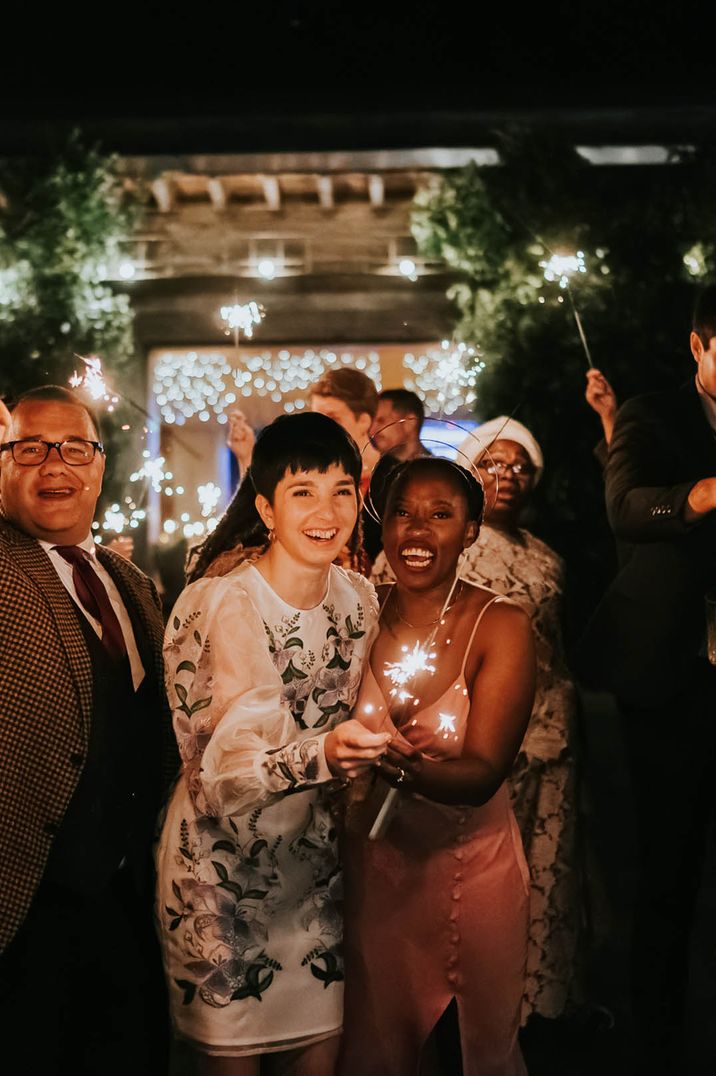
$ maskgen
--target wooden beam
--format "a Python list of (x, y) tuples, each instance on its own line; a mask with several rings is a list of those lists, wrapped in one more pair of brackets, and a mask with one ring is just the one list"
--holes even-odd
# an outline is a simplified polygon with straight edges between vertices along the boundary
[(261, 177), (261, 181), (265, 200), (269, 209), (273, 211), (277, 211), (281, 209), (281, 194), (279, 181), (277, 177), (272, 175), (266, 175)]
[(385, 203), (385, 193), (383, 177), (379, 174), (370, 174), (368, 177), (368, 192), (370, 203), (373, 208), (382, 208)]
[(213, 177), (208, 179), (207, 184), (207, 188), (213, 207), (218, 211), (222, 211), (226, 208), (227, 202), (227, 196), (225, 188), (221, 178)]
[(334, 208), (334, 195), (333, 180), (330, 175), (316, 175), (316, 183), (319, 201), (322, 208), (329, 209)]

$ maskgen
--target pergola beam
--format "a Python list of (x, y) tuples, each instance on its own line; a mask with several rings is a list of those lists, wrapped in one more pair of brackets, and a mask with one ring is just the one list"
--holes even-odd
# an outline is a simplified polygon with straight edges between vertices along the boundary
[(263, 175), (261, 180), (264, 196), (267, 206), (272, 211), (279, 211), (281, 208), (281, 193), (279, 179), (273, 175)]

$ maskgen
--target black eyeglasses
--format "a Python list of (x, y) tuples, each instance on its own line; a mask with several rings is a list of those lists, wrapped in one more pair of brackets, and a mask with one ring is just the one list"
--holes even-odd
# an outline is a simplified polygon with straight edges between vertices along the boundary
[(21, 466), (37, 466), (42, 464), (47, 458), (51, 449), (56, 449), (62, 461), (68, 465), (74, 467), (87, 465), (92, 462), (97, 452), (104, 453), (104, 447), (101, 442), (78, 439), (59, 442), (51, 442), (43, 440), (27, 438), (4, 443), (0, 447), (0, 452), (11, 451), (14, 462)]

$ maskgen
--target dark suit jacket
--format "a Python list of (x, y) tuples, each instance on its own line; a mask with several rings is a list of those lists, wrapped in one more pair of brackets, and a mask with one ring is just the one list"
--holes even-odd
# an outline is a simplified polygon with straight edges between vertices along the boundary
[[(44, 550), (36, 541), (0, 518), (0, 812), (0, 952), (8, 944), (23, 921), (43, 873), (50, 847), (78, 782), (87, 749), (92, 712), (93, 684), (90, 658), (73, 603)], [(97, 557), (112, 576), (130, 614), (143, 629), (137, 639), (145, 671), (158, 696), (156, 720), (163, 723), (166, 777), (175, 772), (177, 757), (163, 685), (162, 643), (163, 625), (159, 600), (153, 583), (128, 560), (100, 548)]]
[(663, 703), (678, 693), (702, 653), (705, 634), (704, 592), (716, 583), (716, 512), (695, 524), (686, 524), (682, 511), (691, 488), (700, 479), (716, 475), (716, 440), (704, 414), (694, 383), (689, 382), (676, 392), (644, 395), (625, 402), (618, 414), (605, 472), (607, 513), (618, 544), (620, 568), (591, 621), (579, 650), (578, 669), (586, 684), (612, 691), (624, 702), (647, 706)]

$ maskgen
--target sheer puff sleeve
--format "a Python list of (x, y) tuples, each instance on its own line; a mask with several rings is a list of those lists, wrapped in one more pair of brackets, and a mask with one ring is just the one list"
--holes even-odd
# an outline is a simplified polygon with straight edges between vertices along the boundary
[(168, 697), (173, 713), (174, 729), (184, 767), (183, 774), (198, 812), (216, 817), (242, 813), (274, 801), (286, 793), (333, 779), (325, 760), (325, 733), (300, 737), (289, 707), (281, 701), (281, 680), (270, 658), (263, 620), (235, 574), (220, 578), (203, 579), (187, 587), (175, 606), (167, 630), (164, 649)]

